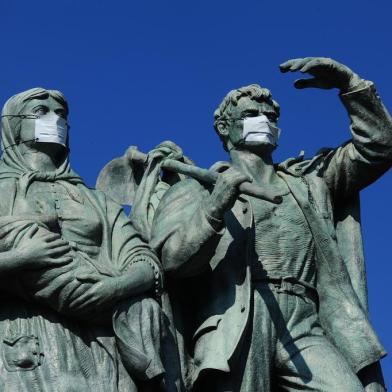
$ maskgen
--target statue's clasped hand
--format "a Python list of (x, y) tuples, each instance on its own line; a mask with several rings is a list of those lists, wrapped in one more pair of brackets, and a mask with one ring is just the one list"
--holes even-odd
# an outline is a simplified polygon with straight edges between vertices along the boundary
[(92, 284), (91, 286), (78, 297), (70, 303), (70, 308), (76, 313), (84, 314), (95, 308), (98, 310), (102, 309), (106, 309), (112, 306), (123, 297), (124, 290), (123, 279), (116, 277), (109, 277), (104, 275), (84, 273), (86, 274), (80, 274), (75, 278), (82, 283)]
[(148, 161), (151, 161), (153, 159), (159, 159), (163, 160), (168, 159), (179, 160), (183, 158), (183, 152), (181, 148), (177, 145), (174, 143), (170, 141), (164, 141), (157, 146), (152, 150), (149, 152), (148, 157)]
[(206, 213), (212, 217), (219, 220), (223, 219), (224, 213), (232, 208), (240, 192), (239, 188), (242, 183), (247, 182), (252, 182), (252, 178), (233, 167), (231, 167), (219, 174), (216, 183), (212, 192), (206, 201), (205, 204)]
[(19, 245), (15, 248), (17, 267), (23, 269), (38, 269), (48, 267), (55, 267), (67, 264), (72, 261), (71, 248), (67, 242), (61, 239), (59, 234), (49, 232), (46, 234), (39, 236), (34, 236), (38, 231), (38, 225), (33, 225), (27, 232)]
[(314, 78), (304, 79), (299, 79), (294, 82), (294, 86), (299, 89), (310, 88), (331, 89), (338, 88), (342, 94), (353, 90), (361, 83), (362, 79), (348, 67), (330, 58), (318, 57), (307, 57), (288, 60), (280, 65), (280, 69), (282, 73), (291, 72), (309, 73)]

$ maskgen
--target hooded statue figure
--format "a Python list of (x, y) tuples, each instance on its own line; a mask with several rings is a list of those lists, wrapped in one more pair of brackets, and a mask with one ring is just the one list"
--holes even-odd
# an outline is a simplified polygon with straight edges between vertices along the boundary
[[(160, 342), (163, 335), (159, 298), (162, 281), (161, 267), (154, 253), (140, 237), (121, 208), (101, 192), (87, 187), (81, 178), (71, 169), (68, 157), (68, 138), (65, 145), (38, 142), (34, 133), (35, 120), (48, 114), (64, 123), (67, 118), (68, 106), (63, 95), (57, 91), (34, 88), (10, 98), (5, 105), (2, 114), (2, 157), (0, 163), (0, 260), (10, 253), (16, 261), (27, 243), (31, 253), (40, 240), (50, 238), (52, 242), (61, 241), (51, 264), (43, 265), (43, 256), (34, 261), (32, 252), (28, 266), (20, 266), (0, 274), (2, 294), (0, 328), (0, 349), (3, 359), (0, 363), (0, 381), (6, 391), (87, 391), (104, 392), (135, 391), (144, 381), (160, 379), (166, 374), (161, 358)], [(36, 165), (41, 158), (54, 165), (48, 167)]]

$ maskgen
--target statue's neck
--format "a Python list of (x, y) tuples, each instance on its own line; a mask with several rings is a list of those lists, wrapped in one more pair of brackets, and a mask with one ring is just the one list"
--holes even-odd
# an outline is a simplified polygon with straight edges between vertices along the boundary
[(44, 172), (49, 172), (57, 170), (61, 165), (64, 161), (64, 149), (60, 146), (43, 146), (38, 149), (26, 147), (22, 153), (24, 158), (26, 162), (32, 169)]
[(255, 183), (266, 184), (276, 184), (280, 182), (276, 174), (271, 155), (259, 155), (250, 151), (242, 150), (234, 150), (234, 149), (230, 151), (230, 156), (233, 166), (237, 168), (243, 172), (251, 177)]

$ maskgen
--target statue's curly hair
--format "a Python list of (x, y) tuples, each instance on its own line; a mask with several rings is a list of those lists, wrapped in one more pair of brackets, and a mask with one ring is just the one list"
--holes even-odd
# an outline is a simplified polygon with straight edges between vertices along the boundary
[(272, 95), (269, 89), (263, 88), (257, 84), (252, 84), (237, 89), (231, 90), (225, 97), (219, 106), (214, 113), (214, 127), (221, 139), (226, 150), (225, 142), (218, 131), (218, 127), (219, 123), (224, 122), (232, 117), (232, 108), (238, 105), (238, 101), (243, 97), (248, 97), (252, 100), (259, 102), (266, 102), (270, 104), (273, 108), (276, 114), (277, 119), (280, 114), (280, 107), (278, 103), (272, 99)]

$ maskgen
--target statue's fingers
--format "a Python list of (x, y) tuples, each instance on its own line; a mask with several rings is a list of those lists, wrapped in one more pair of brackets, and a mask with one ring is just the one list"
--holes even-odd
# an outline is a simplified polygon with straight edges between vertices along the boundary
[(313, 88), (323, 88), (323, 89), (327, 88), (319, 79), (315, 78), (311, 78), (309, 79), (299, 79), (294, 82), (294, 87), (298, 89)]
[(300, 58), (295, 58), (297, 59), (292, 59), (288, 60), (285, 62), (279, 65), (280, 71), (284, 73), (290, 71), (290, 68), (299, 61), (302, 59)]
[(53, 242), (60, 239), (61, 238), (59, 234), (55, 233), (47, 233), (41, 238), (45, 241), (49, 243), (49, 242)]
[(313, 57), (308, 57), (304, 58), (301, 58), (291, 59), (283, 63), (279, 66), (282, 73), (283, 72), (289, 72), (289, 71), (293, 72), (297, 71), (303, 67), (306, 63), (311, 61), (315, 58)]
[(96, 283), (102, 280), (102, 277), (99, 275), (97, 274), (83, 273), (76, 276), (76, 278), (77, 280), (84, 283)]
[(174, 151), (179, 153), (181, 154), (183, 153), (181, 147), (180, 147), (176, 144), (173, 142), (169, 140), (167, 140), (162, 142), (156, 147), (163, 147), (167, 148), (171, 151), (174, 152)]
[(55, 238), (51, 236), (49, 237), (42, 237), (42, 240), (46, 243), (46, 247), (49, 249), (51, 249), (68, 244), (60, 238)]
[(153, 151), (159, 152), (158, 151), (163, 154), (167, 154), (166, 155), (172, 152), (172, 149), (168, 148), (170, 147), (164, 146), (163, 145), (158, 147)]
[(179, 159), (182, 157), (183, 153), (181, 149), (175, 149), (167, 147), (166, 147), (159, 149), (162, 151), (163, 151), (165, 156), (169, 159)]
[(150, 161), (154, 159), (162, 158), (166, 156), (165, 152), (160, 149), (155, 149), (157, 150), (154, 150), (148, 154), (148, 158)]
[(183, 154), (181, 150), (181, 152), (177, 151), (173, 151), (168, 155), (168, 159), (178, 160), (182, 158)]
[(80, 310), (87, 310), (88, 308), (93, 306), (97, 304), (98, 300), (98, 299), (93, 296), (94, 297), (91, 297), (81, 304), (79, 307)]
[(73, 261), (73, 258), (70, 256), (64, 256), (62, 257), (58, 257), (53, 259), (52, 264), (56, 264), (57, 265), (55, 266), (68, 264)]
[(46, 244), (46, 248), (49, 252), (56, 251), (64, 251), (64, 254), (70, 252), (71, 250), (71, 246), (66, 242), (60, 239), (56, 240), (55, 240)]
[(83, 294), (70, 303), (69, 307), (75, 310), (76, 310), (82, 307), (83, 305), (91, 296), (92, 295), (90, 290), (89, 290)]
[(26, 238), (31, 239), (32, 239), (35, 234), (36, 234), (38, 230), (38, 226), (37, 224), (33, 224), (26, 232)]
[(233, 182), (237, 185), (239, 185), (244, 182), (252, 182), (253, 180), (251, 177), (243, 173), (235, 173), (233, 177)]
[(49, 255), (53, 257), (54, 256), (59, 255), (57, 256), (62, 256), (68, 253), (71, 249), (69, 245), (61, 245), (49, 249), (48, 254)]
[(331, 64), (328, 61), (328, 59), (322, 58), (316, 58), (306, 63), (301, 67), (300, 72), (302, 73), (311, 72), (313, 69), (318, 68), (321, 66), (327, 66)]

